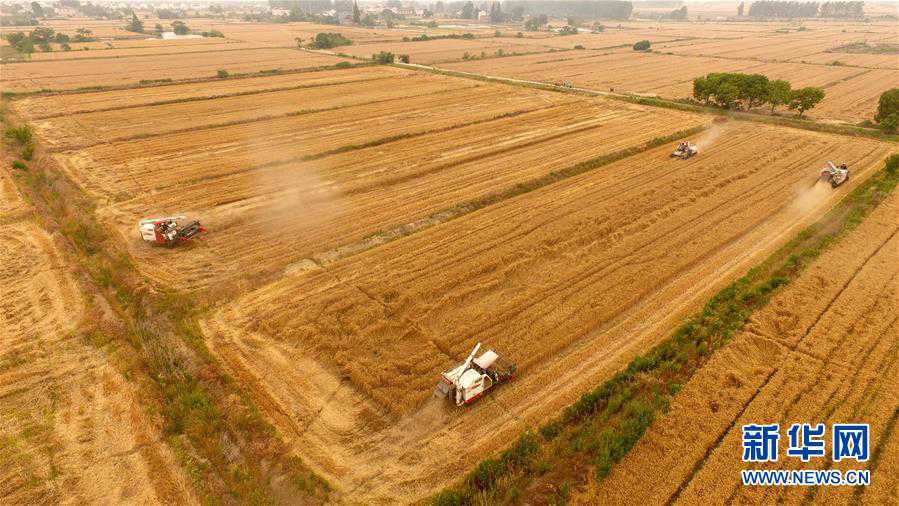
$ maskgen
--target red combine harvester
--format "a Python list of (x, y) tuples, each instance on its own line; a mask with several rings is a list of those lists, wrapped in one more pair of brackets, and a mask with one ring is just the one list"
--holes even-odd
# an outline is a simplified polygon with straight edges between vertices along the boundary
[(187, 221), (184, 216), (174, 216), (170, 217), (151, 218), (140, 220), (139, 225), (139, 229), (141, 237), (144, 241), (172, 247), (179, 243), (188, 241), (200, 234), (206, 232), (206, 229), (196, 220)]

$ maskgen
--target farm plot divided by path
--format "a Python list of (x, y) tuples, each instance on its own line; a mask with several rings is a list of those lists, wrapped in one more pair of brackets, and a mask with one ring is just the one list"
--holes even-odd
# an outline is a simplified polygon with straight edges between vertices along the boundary
[[(334, 112), (324, 112), (99, 145), (55, 155), (77, 183), (109, 205), (98, 212), (120, 230), (143, 272), (159, 282), (185, 288), (199, 288), (228, 280), (275, 274), (306, 258), (326, 259), (334, 249), (376, 239), (378, 234), (397, 227), (426, 225), (437, 213), (454, 212), (472, 200), (497, 193), (593, 158), (640, 147), (654, 138), (709, 122), (706, 118), (674, 111), (653, 111), (641, 106), (453, 79), (466, 87), (350, 107)], [(214, 233), (177, 257), (168, 249), (148, 248), (134, 236), (137, 219), (162, 213), (188, 213), (201, 219)], [(423, 89), (428, 81), (447, 86), (441, 76), (428, 76), (425, 81), (411, 77), (409, 92)]]
[(265, 48), (209, 53), (197, 53), (185, 52), (181, 54), (97, 59), (74, 62), (63, 61), (38, 61), (26, 63), (4, 63), (0, 87), (4, 91), (18, 92), (45, 89), (64, 90), (86, 87), (137, 84), (143, 80), (215, 78), (219, 69), (233, 73), (245, 73), (276, 69), (290, 70), (334, 65), (347, 59), (329, 55), (284, 48)]
[[(838, 155), (856, 169), (854, 181), (863, 180), (888, 154), (890, 147), (882, 143), (750, 124), (734, 124), (698, 139), (707, 152), (687, 161), (669, 159), (667, 145), (489, 207), (321, 268), (291, 275), (244, 295), (209, 317), (203, 325), (213, 347), (297, 448), (303, 459), (362, 499), (421, 498), (559, 409), (669, 333), (676, 321), (717, 287), (735, 277), (851, 189), (851, 185), (810, 198), (806, 193), (825, 160)], [(477, 340), (518, 362), (521, 376), (472, 409), (458, 412), (428, 399), (439, 372), (465, 356)]]
[[(416, 73), (403, 73), (361, 78), (345, 82), (327, 82), (323, 85), (313, 84), (280, 91), (263, 91), (213, 99), (186, 101), (163, 106), (123, 107), (115, 110), (66, 115), (32, 122), (35, 131), (50, 148), (67, 149), (117, 142), (106, 146), (107, 151), (119, 149), (121, 141), (154, 137), (173, 132), (197, 131), (217, 126), (230, 126), (229, 132), (242, 128), (252, 128), (248, 123), (269, 119), (300, 116), (317, 111), (341, 121), (347, 121), (342, 116), (348, 106), (358, 106), (351, 111), (359, 111), (356, 117), (360, 122), (367, 118), (360, 106), (371, 104), (377, 113), (384, 104), (394, 106), (405, 100), (423, 102), (421, 106), (427, 105), (427, 96), (434, 101), (446, 100), (455, 106), (452, 97), (466, 97), (479, 86), (475, 82)], [(314, 117), (296, 118), (288, 123), (311, 131), (319, 121)], [(183, 144), (179, 144), (168, 149), (182, 149)], [(465, 90), (458, 93), (448, 93), (455, 90)]]
[(674, 99), (691, 97), (693, 79), (711, 72), (729, 72), (760, 73), (772, 79), (788, 79), (794, 87), (816, 86), (824, 88), (826, 95), (822, 103), (807, 113), (810, 117), (856, 123), (873, 117), (880, 94), (894, 86), (899, 78), (899, 71), (796, 63), (769, 63), (748, 59), (729, 59), (704, 56), (691, 56), (649, 53), (636, 53), (628, 50), (604, 54), (576, 51), (562, 53), (529, 55), (489, 60), (442, 64), (441, 68), (481, 74), (552, 83), (570, 81), (574, 86), (603, 91), (656, 95)]
[[(598, 487), (580, 499), (586, 503), (664, 503), (672, 498), (683, 504), (735, 502), (742, 503), (802, 502), (803, 497), (830, 504), (894, 504), (899, 492), (899, 426), (899, 330), (897, 324), (899, 257), (899, 194), (894, 193), (852, 233), (812, 264), (802, 276), (778, 295), (758, 314), (753, 317), (744, 331), (710, 360), (673, 400), (669, 413), (655, 422), (632, 451)], [(739, 469), (754, 466), (741, 463), (741, 425), (751, 423), (780, 423), (782, 431), (792, 423), (825, 423), (829, 432), (831, 423), (870, 422), (872, 459), (864, 465), (850, 460), (833, 466), (838, 469), (872, 469), (871, 486), (855, 489), (851, 487), (789, 488), (739, 486)], [(831, 464), (826, 457), (803, 464), (800, 459), (783, 458), (766, 468), (823, 469)], [(781, 452), (787, 437), (782, 435)]]
[(374, 67), (321, 71), (305, 73), (210, 81), (198, 83), (182, 83), (123, 90), (26, 97), (12, 103), (12, 107), (32, 120), (50, 118), (82, 113), (170, 103), (281, 91), (343, 83), (366, 81), (405, 74), (405, 72), (391, 67), (380, 66)]
[(134, 389), (108, 361), (106, 356), (75, 333), (85, 317), (86, 303), (52, 237), (22, 213), (25, 207), (4, 173), (0, 173), (0, 292), (0, 468), (0, 503), (11, 504), (123, 502), (146, 503), (195, 503), (176, 461), (134, 394)]

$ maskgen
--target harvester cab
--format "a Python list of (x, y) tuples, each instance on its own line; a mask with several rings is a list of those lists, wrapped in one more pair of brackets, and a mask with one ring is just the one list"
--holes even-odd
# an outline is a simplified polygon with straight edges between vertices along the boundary
[(676, 149), (671, 153), (670, 157), (674, 157), (682, 159), (687, 159), (697, 154), (698, 154), (698, 148), (693, 144), (687, 141), (682, 141), (684, 142), (679, 143)]
[(190, 240), (207, 230), (196, 220), (186, 220), (185, 216), (170, 216), (172, 217), (151, 218), (140, 220), (138, 226), (141, 238), (147, 242), (163, 245), (173, 246), (180, 242), (185, 242)]
[(500, 383), (511, 380), (516, 370), (516, 365), (503, 360), (494, 350), (488, 350), (475, 359), (475, 357), (482, 343), (477, 343), (465, 361), (453, 368), (443, 373), (440, 381), (435, 389), (434, 394), (439, 397), (451, 398), (457, 406), (471, 403), (483, 395), (486, 391)]
[(829, 182), (834, 189), (847, 181), (849, 177), (849, 171), (848, 166), (844, 163), (837, 167), (832, 161), (828, 161), (827, 166), (821, 171), (819, 180)]

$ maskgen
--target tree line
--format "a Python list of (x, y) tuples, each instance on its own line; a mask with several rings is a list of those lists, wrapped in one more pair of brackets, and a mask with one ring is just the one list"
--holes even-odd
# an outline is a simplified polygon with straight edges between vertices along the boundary
[(809, 87), (793, 89), (789, 81), (783, 80), (772, 80), (760, 74), (726, 73), (711, 73), (703, 77), (695, 78), (693, 82), (693, 98), (707, 105), (715, 105), (727, 109), (748, 110), (765, 105), (770, 105), (772, 113), (778, 106), (785, 106), (792, 110), (798, 111), (799, 116), (819, 103), (825, 96), (824, 90), (817, 87)]
[(585, 0), (567, 1), (545, 0), (509, 0), (502, 3), (503, 9), (510, 12), (520, 11), (531, 15), (544, 14), (554, 18), (564, 19), (570, 17), (574, 17), (586, 19), (596, 19), (600, 18), (625, 20), (630, 18), (633, 10), (633, 5), (631, 1), (611, 0)]
[[(863, 9), (864, 1), (848, 1), (826, 2), (822, 4), (814, 2), (780, 1), (774, 0), (761, 0), (750, 4), (748, 16), (752, 17), (765, 18), (812, 18), (816, 17), (861, 19), (864, 15)], [(738, 13), (742, 14), (742, 8), (738, 8)]]
[(52, 50), (50, 43), (59, 43), (64, 50), (70, 50), (69, 42), (87, 42), (96, 40), (90, 30), (83, 28), (77, 29), (74, 37), (64, 33), (56, 32), (52, 28), (46, 27), (39, 27), (27, 33), (21, 32), (14, 32), (2, 35), (3, 39), (7, 40), (10, 46), (20, 53), (31, 53), (35, 52), (35, 48), (39, 48), (43, 51), (48, 52)]

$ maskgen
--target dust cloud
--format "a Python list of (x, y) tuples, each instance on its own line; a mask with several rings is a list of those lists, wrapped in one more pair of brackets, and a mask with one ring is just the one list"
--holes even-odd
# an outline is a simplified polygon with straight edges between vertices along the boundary
[(700, 153), (711, 147), (727, 128), (728, 127), (713, 123), (711, 127), (702, 134), (694, 143)]
[[(266, 235), (279, 234), (300, 234), (318, 227), (346, 211), (343, 195), (338, 183), (313, 161), (302, 161), (293, 159), (293, 155), (286, 152), (281, 156), (272, 156), (272, 151), (279, 151), (278, 144), (260, 133), (248, 130), (248, 136), (238, 145), (244, 154), (239, 173), (243, 173), (245, 177), (237, 177), (232, 181), (243, 190), (234, 193), (251, 197), (231, 202), (221, 202), (215, 208), (214, 225), (222, 228), (243, 227), (266, 230)], [(255, 161), (263, 150), (267, 157), (278, 161), (269, 166), (258, 166)]]
[(810, 186), (800, 186), (796, 188), (796, 196), (792, 202), (791, 209), (798, 214), (803, 215), (810, 213), (819, 207), (833, 193), (829, 183), (818, 180)]

